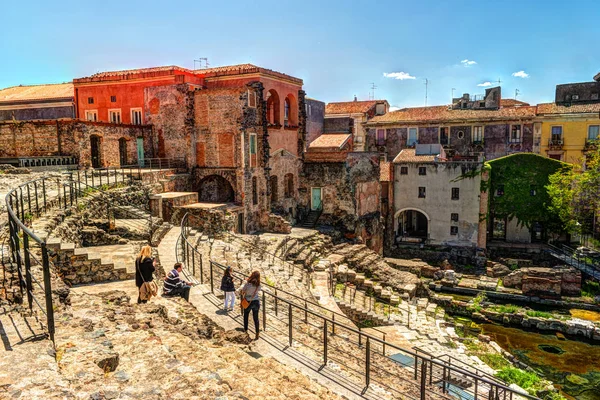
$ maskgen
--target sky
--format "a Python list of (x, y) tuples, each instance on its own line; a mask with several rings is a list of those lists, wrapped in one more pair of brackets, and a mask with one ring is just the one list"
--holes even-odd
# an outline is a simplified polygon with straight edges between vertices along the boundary
[(0, 87), (28, 84), (65, 82), (101, 71), (171, 65), (194, 68), (194, 60), (205, 56), (211, 66), (251, 63), (301, 78), (308, 96), (327, 102), (369, 99), (372, 84), (376, 85), (375, 98), (388, 100), (392, 107), (424, 106), (427, 80), (427, 105), (449, 104), (454, 89), (455, 98), (463, 93), (483, 94), (486, 87), (496, 86), (501, 80), (502, 98), (515, 98), (515, 89), (519, 91), (518, 99), (532, 104), (554, 101), (555, 84), (590, 81), (600, 70), (600, 8), (595, 0), (560, 1), (550, 0), (357, 1), (299, 0), (259, 1), (155, 1), (122, 0), (118, 1), (4, 0), (2, 8), (2, 33), (0, 37)]

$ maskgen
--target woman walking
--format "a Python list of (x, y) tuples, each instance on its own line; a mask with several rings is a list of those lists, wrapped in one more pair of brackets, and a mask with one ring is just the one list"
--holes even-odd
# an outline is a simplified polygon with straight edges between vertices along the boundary
[(138, 288), (138, 296), (137, 303), (146, 303), (151, 296), (156, 295), (156, 292), (152, 293), (154, 289), (155, 285), (153, 281), (153, 274), (155, 270), (156, 261), (152, 256), (152, 248), (147, 245), (142, 247), (138, 256), (135, 261), (136, 265), (136, 285)]
[(220, 289), (225, 293), (224, 306), (224, 311), (233, 311), (235, 302), (235, 286), (233, 280), (232, 271), (232, 267), (228, 266), (225, 270), (221, 283)]
[(259, 340), (259, 312), (260, 308), (259, 293), (261, 289), (260, 278), (260, 271), (253, 271), (242, 288), (241, 290), (242, 304), (244, 311), (243, 319), (244, 323), (244, 332), (248, 333), (248, 321), (250, 312), (252, 311), (253, 320), (254, 320), (256, 336), (255, 335), (255, 340)]

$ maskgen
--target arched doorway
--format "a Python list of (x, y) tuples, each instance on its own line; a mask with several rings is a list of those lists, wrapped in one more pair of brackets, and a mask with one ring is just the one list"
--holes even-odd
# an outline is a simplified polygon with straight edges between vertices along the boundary
[(224, 178), (218, 175), (211, 175), (202, 179), (199, 184), (199, 201), (204, 202), (214, 202), (216, 203), (235, 202), (235, 193), (230, 183)]
[(101, 153), (101, 137), (93, 134), (90, 138), (91, 158), (91, 163), (93, 168), (99, 168), (102, 166)]
[(280, 125), (280, 101), (278, 93), (272, 89), (268, 91), (266, 99), (267, 107), (267, 119), (269, 124), (274, 125)]
[(119, 141), (119, 153), (120, 165), (123, 166), (127, 165), (127, 140), (124, 138), (120, 138)]
[(271, 202), (272, 204), (277, 202), (278, 200), (278, 176), (274, 175), (270, 177), (270, 184), (271, 198)]
[(396, 213), (395, 223), (396, 229), (396, 242), (405, 241), (423, 241), (429, 239), (429, 224), (430, 220), (428, 216), (419, 210), (413, 209), (405, 209)]

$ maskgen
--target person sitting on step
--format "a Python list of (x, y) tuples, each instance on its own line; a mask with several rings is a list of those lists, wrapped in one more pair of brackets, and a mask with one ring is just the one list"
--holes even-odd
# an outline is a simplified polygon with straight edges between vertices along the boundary
[(165, 279), (163, 287), (163, 294), (169, 296), (180, 296), (189, 302), (189, 297), (190, 289), (193, 283), (184, 281), (180, 277), (183, 268), (183, 264), (178, 262), (174, 264), (173, 270), (168, 273)]

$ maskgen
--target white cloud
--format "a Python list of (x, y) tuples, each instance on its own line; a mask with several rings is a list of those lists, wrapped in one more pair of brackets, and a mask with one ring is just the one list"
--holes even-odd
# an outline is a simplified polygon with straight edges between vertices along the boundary
[(530, 76), (524, 71), (523, 70), (516, 72), (512, 73), (512, 76), (517, 77), (523, 78), (527, 78)]
[(389, 110), (390, 112), (395, 111), (397, 111), (401, 109), (400, 107), (394, 106), (390, 106)]
[(409, 73), (403, 72), (397, 72), (385, 73), (384, 71), (383, 75), (384, 77), (396, 79), (397, 80), (416, 79), (415, 77), (410, 75)]
[(476, 86), (483, 87), (488, 87), (494, 85), (491, 82), (487, 81), (482, 83), (481, 83)]
[(460, 62), (466, 67), (468, 67), (477, 64), (477, 62), (473, 60), (465, 59)]

